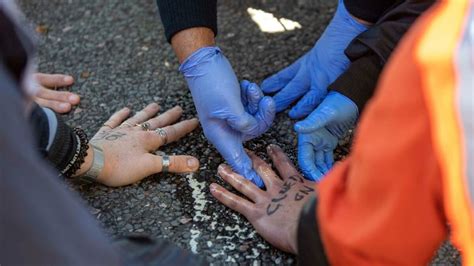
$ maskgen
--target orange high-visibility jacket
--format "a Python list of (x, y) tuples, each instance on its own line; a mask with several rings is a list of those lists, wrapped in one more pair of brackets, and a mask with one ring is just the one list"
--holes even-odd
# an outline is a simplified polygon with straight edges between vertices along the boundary
[(447, 0), (438, 2), (417, 21), (407, 34), (384, 71), (376, 93), (362, 117), (355, 137), (352, 154), (343, 162), (336, 166), (319, 185), (316, 200), (311, 200), (302, 212), (299, 230), (298, 250), (301, 263), (344, 265), (423, 265), (429, 262), (437, 249), (450, 233), (452, 241), (461, 252), (464, 265), (474, 265), (474, 2), (465, 0)]

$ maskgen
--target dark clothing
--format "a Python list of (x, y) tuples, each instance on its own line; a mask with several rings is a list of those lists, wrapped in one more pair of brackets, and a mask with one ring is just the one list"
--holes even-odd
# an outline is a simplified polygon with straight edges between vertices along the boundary
[(351, 61), (350, 67), (342, 74), (329, 86), (328, 90), (338, 91), (353, 100), (357, 105), (361, 114), (367, 102), (372, 96), (375, 90), (382, 69), (400, 40), (417, 18), (435, 2), (434, 0), (412, 0), (408, 1), (403, 1), (393, 6), (371, 27), (366, 31), (362, 33), (353, 40), (345, 51), (345, 53)]
[(30, 123), (35, 133), (36, 145), (38, 148), (40, 154), (45, 158), (57, 169), (64, 169), (71, 160), (75, 153), (78, 144), (77, 141), (76, 136), (71, 128), (64, 122), (62, 118), (51, 110), (41, 107), (36, 104), (34, 104), (30, 119)]
[(298, 249), (298, 265), (310, 265), (327, 266), (329, 263), (324, 248), (320, 233), (320, 230), (316, 216), (317, 210), (317, 201), (316, 197), (312, 197), (305, 205), (300, 214), (297, 233)]
[[(100, 228), (96, 220), (91, 217), (81, 200), (75, 193), (71, 193), (57, 178), (58, 172), (46, 161), (45, 156), (57, 167), (69, 158), (77, 144), (72, 137), (72, 130), (51, 111), (35, 105), (32, 109), (26, 89), (22, 87), (29, 74), (26, 68), (30, 63), (33, 44), (12, 16), (12, 5), (0, 1), (0, 71), (0, 112), (3, 118), (0, 131), (0, 264), (11, 265), (206, 265), (206, 261), (164, 240), (135, 236), (122, 238), (113, 245)], [(26, 110), (32, 110), (31, 116)]]
[(300, 214), (298, 241), (298, 255), (303, 265), (309, 261), (312, 266), (325, 259), (332, 265), (427, 265), (449, 233), (450, 239), (461, 252), (464, 265), (474, 265), (474, 180), (474, 144), (474, 118), (473, 48), (474, 2), (467, 0), (439, 1), (418, 20), (400, 44), (383, 73), (375, 95), (362, 116), (355, 135), (351, 154), (340, 163), (334, 166), (324, 179), (316, 185), (316, 201), (309, 200)]
[(2, 35), (11, 39), (7, 42), (0, 42), (0, 59), (5, 66), (5, 71), (8, 71), (12, 78), (12, 81), (15, 82), (18, 87), (21, 87), (21, 82), (25, 77), (25, 70), (27, 67), (28, 59), (34, 52), (34, 46), (32, 42), (28, 37), (24, 31), (17, 31), (15, 30), (17, 26), (10, 16), (14, 16), (12, 14), (4, 12), (0, 12), (0, 27)]
[(349, 13), (358, 18), (371, 23), (376, 23), (382, 15), (384, 13), (392, 6), (397, 2), (403, 2), (400, 0), (344, 0), (344, 4), (347, 9)]
[(90, 215), (79, 197), (62, 185), (56, 177), (58, 173), (46, 163), (36, 151), (31, 128), (24, 117), (24, 103), (20, 92), (8, 71), (0, 64), (0, 108), (4, 123), (0, 130), (0, 208), (1, 225), (0, 230), (0, 256), (2, 264), (9, 265), (208, 265), (204, 260), (164, 240), (134, 236), (121, 238), (113, 245), (101, 230), (98, 224)]
[(0, 190), (0, 210), (1, 224), (0, 241), (1, 245), (0, 256), (3, 265), (117, 265), (120, 261), (118, 253), (114, 250), (94, 219), (90, 215), (84, 207), (77, 196), (72, 194), (54, 178), (56, 174), (53, 169), (47, 166), (36, 151), (32, 131), (24, 117), (24, 105), (20, 91), (4, 66), (0, 63), (0, 111), (3, 115), (3, 125), (0, 129), (0, 139), (1, 143), (0, 156), (1, 181)]
[(173, 35), (178, 32), (185, 29), (195, 27), (205, 27), (210, 28), (217, 36), (217, 15), (216, 0), (157, 0), (158, 5), (161, 18), (165, 31), (166, 39), (170, 42)]
[[(373, 94), (380, 74), (391, 53), (400, 40), (418, 16), (432, 4), (435, 0), (345, 0), (344, 3), (349, 12), (356, 17), (371, 22), (375, 24), (352, 41), (345, 52), (352, 63), (347, 71), (343, 72), (327, 89), (337, 91), (353, 100), (359, 108), (361, 114), (366, 104)], [(194, 1), (184, 0), (157, 0), (167, 39), (169, 42), (173, 35), (181, 30), (192, 27), (205, 26), (217, 33), (216, 0), (198, 0)]]

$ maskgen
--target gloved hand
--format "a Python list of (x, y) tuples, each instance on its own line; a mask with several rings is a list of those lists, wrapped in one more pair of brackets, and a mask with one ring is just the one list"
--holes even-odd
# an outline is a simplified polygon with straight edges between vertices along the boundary
[(191, 91), (198, 115), (205, 135), (208, 139), (217, 149), (234, 170), (259, 186), (263, 187), (263, 182), (252, 167), (252, 162), (244, 150), (242, 142), (254, 138), (262, 134), (270, 127), (275, 115), (275, 104), (271, 97), (264, 97), (257, 85), (244, 81), (241, 88), (229, 62), (218, 47), (205, 47), (198, 50), (188, 57), (180, 67)]
[(338, 141), (343, 138), (354, 125), (358, 117), (358, 107), (352, 100), (343, 95), (338, 92), (331, 91), (319, 106), (305, 120), (295, 123), (295, 130), (298, 134), (298, 162), (302, 170), (306, 177), (314, 181), (319, 181), (329, 170), (333, 165), (334, 160), (333, 156), (333, 152), (337, 145)]
[(322, 35), (311, 50), (291, 65), (263, 81), (261, 88), (266, 93), (270, 93), (279, 92), (272, 98), (275, 100), (277, 113), (287, 108), (290, 104), (304, 95), (304, 96), (290, 111), (289, 116), (294, 119), (302, 118), (312, 112), (325, 96), (327, 92), (327, 87), (344, 71), (348, 68), (350, 62), (344, 53), (344, 51), (351, 41), (359, 34), (367, 29), (368, 27), (358, 22), (349, 14), (344, 5), (343, 0), (339, 0), (338, 7), (334, 16)]

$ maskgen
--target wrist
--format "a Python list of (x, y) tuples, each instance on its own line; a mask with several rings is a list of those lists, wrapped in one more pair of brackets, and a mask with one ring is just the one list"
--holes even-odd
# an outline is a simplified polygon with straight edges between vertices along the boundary
[(360, 24), (365, 25), (363, 26), (369, 27), (373, 25), (373, 23), (366, 21), (356, 17), (353, 15), (349, 13), (349, 14), (354, 20)]
[(356, 17), (349, 12), (346, 7), (344, 3), (344, 0), (339, 0), (338, 6), (335, 17), (339, 17), (339, 19), (337, 20), (344, 21), (349, 21), (349, 25), (350, 25), (359, 31), (365, 31), (368, 27), (372, 25), (373, 24), (369, 22)]
[(214, 32), (210, 29), (205, 27), (195, 27), (193, 28), (186, 29), (177, 33), (172, 37), (171, 42), (174, 51), (178, 58), (180, 64), (187, 58), (196, 51), (201, 48), (208, 46), (215, 46)]
[[(205, 74), (216, 74), (223, 69), (226, 69), (226, 66), (222, 64), (227, 62), (224, 60), (219, 60), (219, 57), (215, 57), (222, 53), (220, 49), (216, 46), (206, 46), (200, 48), (196, 50), (185, 59), (179, 67), (179, 71), (183, 74), (185, 78), (190, 78), (201, 77)], [(221, 56), (222, 59), (226, 57)], [(231, 70), (230, 63), (229, 65)], [(192, 86), (189, 87), (192, 89)]]
[(84, 159), (84, 163), (80, 166), (79, 170), (72, 176), (75, 177), (76, 177), (84, 175), (85, 173), (91, 169), (94, 156), (94, 151), (90, 144), (88, 144), (87, 155)]

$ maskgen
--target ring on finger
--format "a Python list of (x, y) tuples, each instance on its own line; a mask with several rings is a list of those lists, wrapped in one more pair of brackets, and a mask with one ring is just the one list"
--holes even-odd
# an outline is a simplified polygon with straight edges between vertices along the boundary
[(129, 127), (133, 127), (133, 125), (127, 122), (123, 122), (120, 126), (121, 127), (125, 126)]
[(150, 128), (150, 124), (147, 122), (145, 122), (141, 124), (136, 124), (136, 126), (140, 126), (143, 131), (148, 131)]
[(102, 124), (102, 127), (107, 127), (111, 129), (113, 129), (113, 127), (106, 123)]
[(156, 130), (155, 128), (155, 133), (156, 133), (161, 137), (163, 138), (163, 143), (166, 144), (167, 144), (167, 134), (166, 130), (165, 130), (162, 128), (157, 128)]
[(170, 161), (170, 157), (167, 155), (163, 155), (162, 158), (162, 171), (160, 172), (165, 173), (169, 171)]

